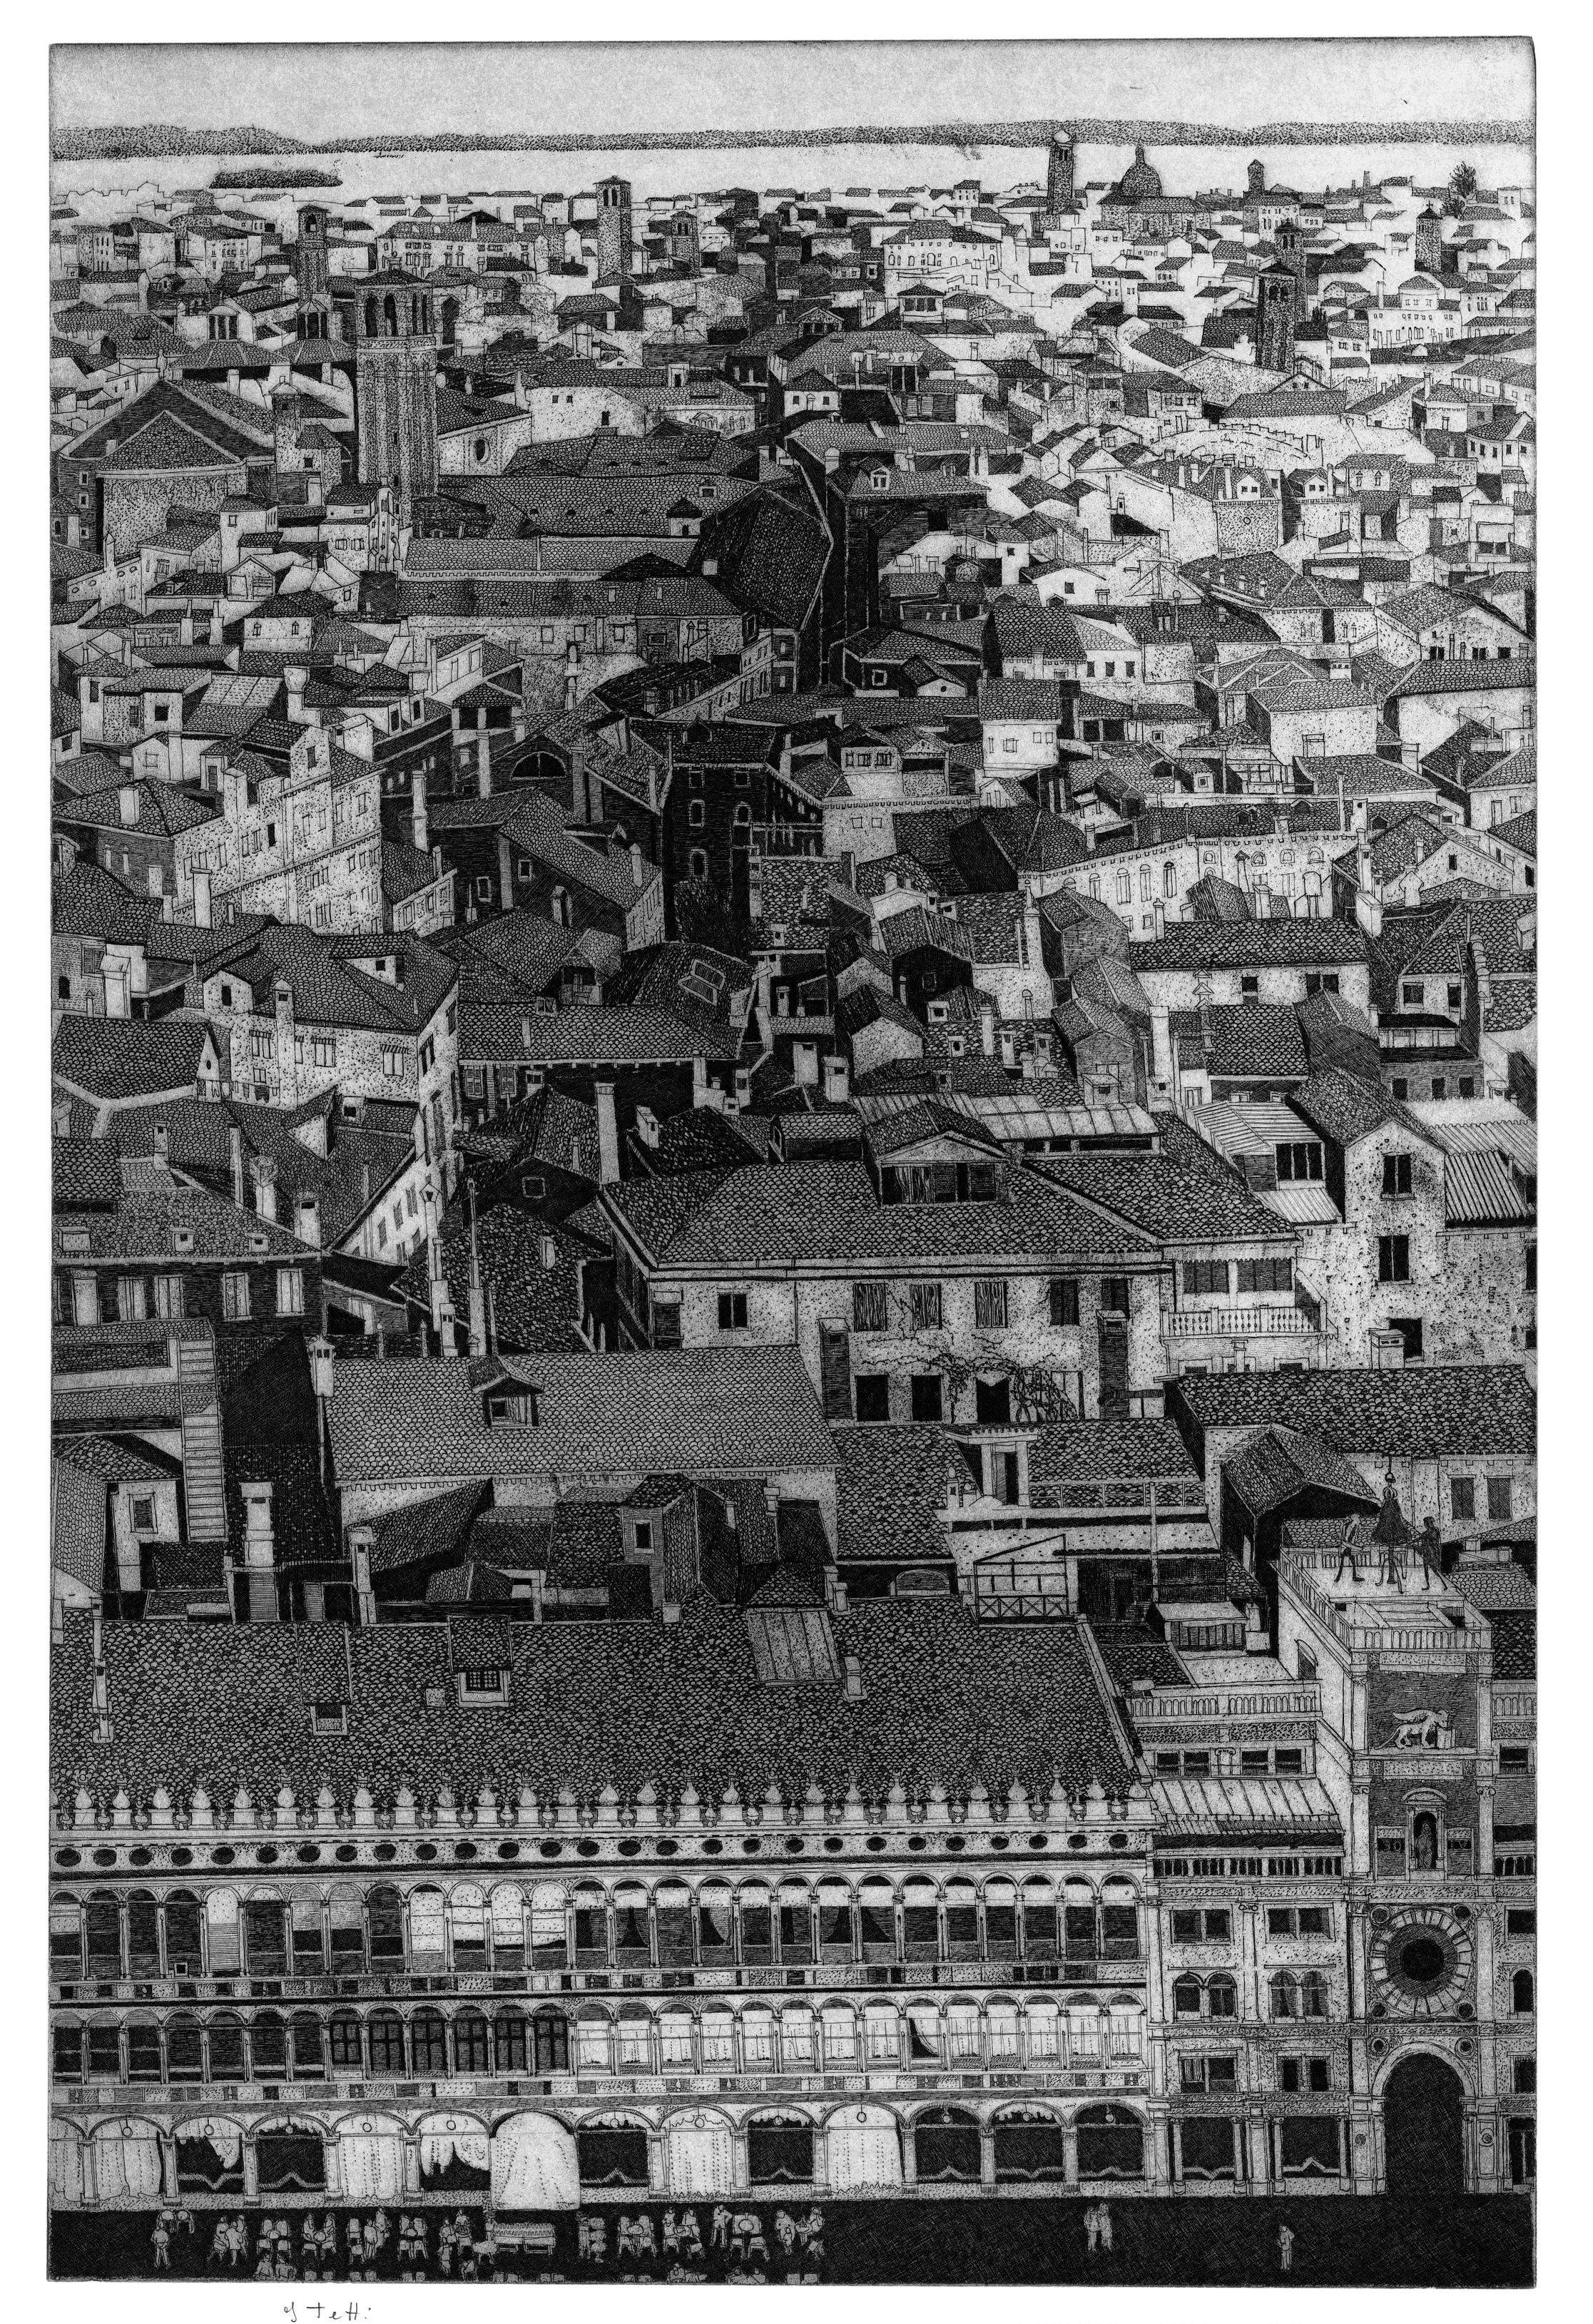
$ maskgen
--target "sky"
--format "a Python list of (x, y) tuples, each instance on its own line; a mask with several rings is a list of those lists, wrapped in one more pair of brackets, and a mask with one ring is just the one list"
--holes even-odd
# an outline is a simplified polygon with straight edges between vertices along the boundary
[(1527, 41), (1347, 41), (658, 44), (406, 44), (56, 45), (51, 55), (55, 126), (130, 126), (150, 122), (209, 128), (245, 124), (316, 141), (399, 132), (561, 133), (915, 124), (952, 119), (1139, 116), (1246, 124), (1269, 120), (1529, 118), (1533, 109), (1533, 55)]

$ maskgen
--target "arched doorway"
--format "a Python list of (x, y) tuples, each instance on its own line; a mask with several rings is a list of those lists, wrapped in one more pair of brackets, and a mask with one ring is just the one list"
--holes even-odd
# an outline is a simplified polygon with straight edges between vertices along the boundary
[(1455, 2070), (1432, 2055), (1420, 2054), (1401, 2061), (1390, 2075), (1384, 2094), (1384, 2127), (1386, 2186), (1390, 2194), (1427, 2196), (1461, 2192), (1465, 2183), (1463, 2107), (1464, 2092)]

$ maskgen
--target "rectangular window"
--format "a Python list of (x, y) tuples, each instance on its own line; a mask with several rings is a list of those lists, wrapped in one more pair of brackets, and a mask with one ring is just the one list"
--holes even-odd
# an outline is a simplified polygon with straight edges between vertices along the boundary
[(1079, 1285), (1076, 1278), (1052, 1278), (1048, 1287), (1049, 1320), (1054, 1327), (1064, 1328), (1076, 1326), (1080, 1319)]
[(1104, 1313), (1127, 1315), (1129, 1309), (1128, 1277), (1113, 1276), (1102, 1277), (1100, 1286), (1100, 1307)]
[(1291, 1259), (1267, 1259), (1238, 1261), (1238, 1291), (1241, 1295), (1269, 1292), (1287, 1292), (1293, 1289), (1293, 1264)]
[(1506, 1935), (1513, 1937), (1535, 1937), (1536, 1928), (1535, 1908), (1508, 1908), (1506, 1914)]
[(859, 1422), (889, 1422), (889, 1375), (885, 1373), (857, 1375), (855, 1379), (855, 1416)]
[(1525, 1276), (1524, 1287), (1528, 1293), (1535, 1293), (1537, 1289), (1537, 1247), (1534, 1242), (1525, 1245), (1524, 1257)]
[(1186, 1296), (1228, 1296), (1230, 1287), (1229, 1263), (1224, 1260), (1185, 1260), (1183, 1268), (1183, 1290)]
[(1382, 1191), (1385, 1200), (1408, 1196), (1412, 1194), (1412, 1157), (1408, 1151), (1392, 1151), (1384, 1154)]
[(983, 1278), (976, 1281), (974, 1288), (974, 1318), (976, 1329), (1005, 1329), (1008, 1323), (1008, 1286), (1005, 1278)]
[(1476, 1513), (1475, 1479), (1456, 1474), (1450, 1478), (1450, 1490), (1451, 1518), (1455, 1520), (1472, 1520)]
[(1376, 1840), (1376, 1874), (1379, 1878), (1404, 1878), (1406, 1868), (1406, 1848), (1404, 1831), (1378, 1831)]
[(228, 1271), (222, 1274), (222, 1300), (224, 1319), (230, 1322), (248, 1320), (250, 1316), (250, 1277), (244, 1271)]
[(654, 1298), (651, 1304), (652, 1345), (660, 1348), (680, 1347), (681, 1343), (681, 1304), (678, 1297), (669, 1298)]
[(939, 1423), (943, 1417), (943, 1378), (939, 1372), (911, 1376), (911, 1416), (915, 1423)]
[(853, 1329), (859, 1332), (883, 1332), (887, 1327), (887, 1287), (882, 1282), (859, 1282), (853, 1286)]
[(125, 1323), (143, 1321), (146, 1314), (146, 1286), (143, 1277), (126, 1277), (118, 1278), (116, 1286), (118, 1320)]
[(1489, 1476), (1487, 1480), (1487, 1512), (1490, 1522), (1508, 1522), (1513, 1516), (1513, 1480), (1507, 1476)]
[(910, 1287), (911, 1319), (913, 1331), (939, 1330), (943, 1327), (943, 1306), (942, 1286), (938, 1283), (915, 1283)]
[(746, 1329), (748, 1315), (748, 1301), (746, 1293), (720, 1293), (717, 1299), (718, 1328), (723, 1330)]
[(286, 1268), (276, 1270), (276, 1303), (278, 1316), (301, 1316), (304, 1312), (304, 1284), (303, 1270), (299, 1268)]
[(184, 1281), (180, 1275), (158, 1275), (154, 1278), (155, 1314), (162, 1320), (180, 1320), (184, 1314)]
[(1378, 1237), (1378, 1281), (1383, 1282), (1404, 1282), (1409, 1280), (1409, 1238), (1403, 1235), (1386, 1235)]

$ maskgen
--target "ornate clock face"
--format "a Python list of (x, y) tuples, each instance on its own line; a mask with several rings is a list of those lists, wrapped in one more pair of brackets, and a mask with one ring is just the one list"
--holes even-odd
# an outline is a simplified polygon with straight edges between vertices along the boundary
[(1450, 2015), (1470, 1979), (1475, 1948), (1468, 1923), (1457, 1913), (1425, 1904), (1387, 1913), (1386, 1919), (1376, 1919), (1370, 1959), (1370, 1975), (1375, 1992), (1389, 2015), (1411, 2016)]

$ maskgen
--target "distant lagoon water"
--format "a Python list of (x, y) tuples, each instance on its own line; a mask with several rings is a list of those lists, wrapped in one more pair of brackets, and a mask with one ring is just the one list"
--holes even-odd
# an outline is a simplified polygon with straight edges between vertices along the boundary
[[(750, 188), (761, 196), (778, 189), (892, 198), (977, 175), (987, 190), (999, 192), (1044, 180), (1046, 150), (1040, 146), (850, 143), (806, 146), (708, 146), (686, 149), (458, 151), (427, 149), (292, 155), (178, 155), (136, 160), (57, 162), (51, 167), (53, 200), (72, 205), (87, 217), (121, 214), (152, 198), (208, 184), (218, 171), (290, 169), (297, 163), (339, 177), (336, 189), (234, 190), (222, 198), (276, 218), (318, 198), (334, 207), (373, 196), (478, 195), (487, 201), (591, 189), (603, 175), (627, 177), (636, 199)], [(1153, 145), (1149, 153), (1169, 194), (1244, 189), (1249, 161), (1259, 154), (1271, 180), (1311, 193), (1402, 176), (1423, 187), (1442, 187), (1459, 161), (1470, 161), (1484, 187), (1531, 186), (1533, 157), (1531, 147), (1406, 143), (1395, 136), (1375, 144), (1293, 144), (1270, 146)], [(1081, 145), (1076, 155), (1079, 185), (1116, 180), (1134, 157), (1128, 145)]]

